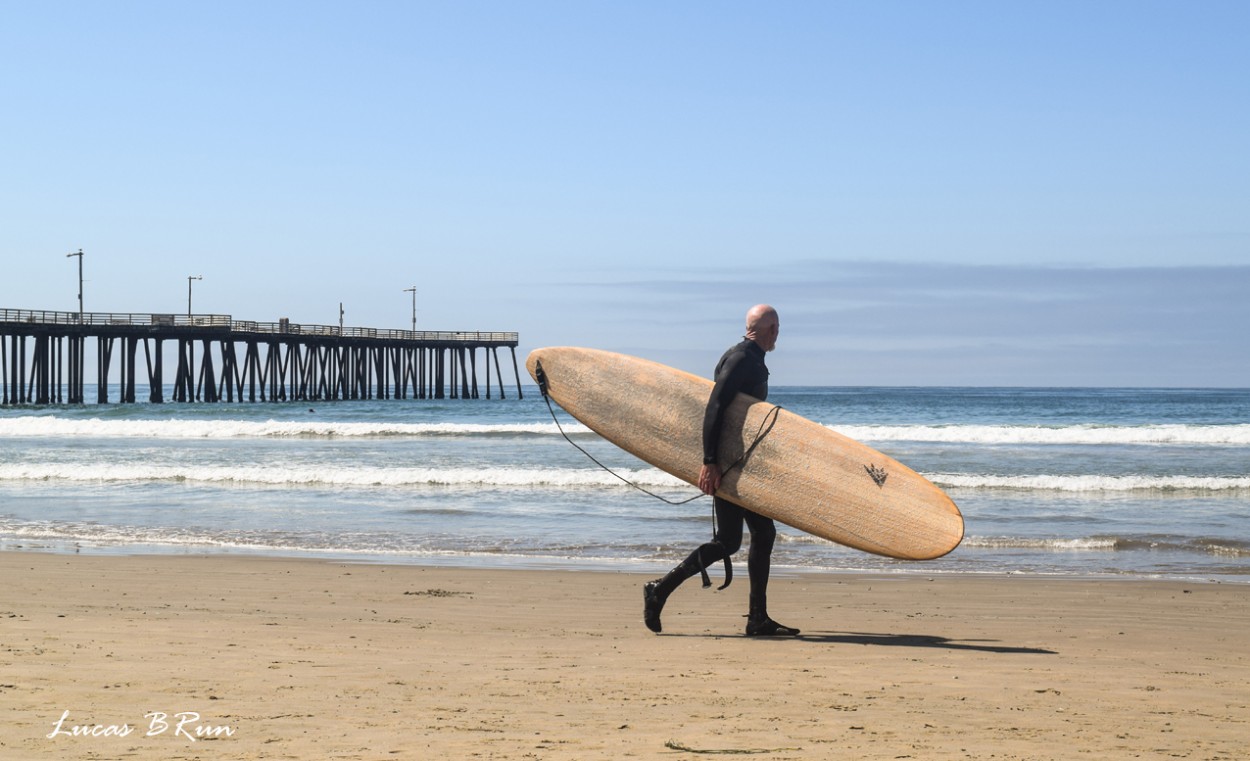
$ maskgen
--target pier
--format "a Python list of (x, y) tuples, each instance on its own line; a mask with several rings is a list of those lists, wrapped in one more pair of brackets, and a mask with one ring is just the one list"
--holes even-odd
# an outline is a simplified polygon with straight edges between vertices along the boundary
[[(115, 362), (120, 403), (136, 403), (138, 390), (146, 384), (148, 403), (165, 403), (165, 343), (175, 352), (171, 402), (261, 402), (393, 399), (475, 399), (492, 397), (491, 373), (493, 368), (499, 398), (506, 398), (498, 349), (509, 349), (517, 397), (522, 395), (516, 352), (518, 333), (417, 331), (297, 324), (284, 319), (277, 322), (240, 321), (226, 315), (95, 313), (0, 309), (0, 405), (86, 404), (86, 348), (95, 341), (95, 402), (110, 403), (110, 380)], [(484, 365), (484, 389), (478, 382), (478, 353)]]

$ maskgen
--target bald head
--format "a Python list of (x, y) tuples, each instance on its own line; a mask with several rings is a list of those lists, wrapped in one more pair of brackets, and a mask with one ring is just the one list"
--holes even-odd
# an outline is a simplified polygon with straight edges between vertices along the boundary
[(759, 304), (749, 309), (746, 315), (746, 338), (756, 342), (765, 352), (774, 350), (779, 331), (779, 318), (776, 310), (768, 304)]

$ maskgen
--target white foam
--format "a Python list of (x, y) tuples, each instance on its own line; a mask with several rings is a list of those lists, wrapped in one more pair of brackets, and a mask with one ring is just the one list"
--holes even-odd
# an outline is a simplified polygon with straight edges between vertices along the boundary
[(826, 426), (851, 438), (868, 442), (905, 441), (927, 443), (1074, 445), (1250, 445), (1250, 424), (1224, 425), (1194, 425), (1169, 424), (1165, 425), (1119, 426), (1082, 425), (1064, 426), (1010, 426), (976, 425)]
[[(199, 465), (175, 463), (96, 464), (39, 462), (0, 464), (0, 481), (47, 481), (121, 483), (182, 481), (221, 484), (235, 484), (381, 487), (428, 486), (536, 488), (602, 487), (622, 485), (622, 480), (599, 468), (484, 468), (468, 467), (450, 468), (339, 466), (311, 465), (280, 467), (269, 465)], [(942, 488), (975, 490), (994, 489), (1071, 492), (1190, 491), (1230, 492), (1250, 489), (1250, 476), (1110, 475), (1008, 475), (936, 473), (924, 475)], [(690, 488), (686, 483), (656, 468), (616, 469), (622, 478), (645, 487)]]
[[(112, 483), (176, 481), (218, 484), (297, 486), (408, 487), (412, 486), (576, 488), (587, 487), (624, 486), (623, 482), (602, 469), (463, 468), (336, 467), (316, 466), (284, 467), (262, 466), (223, 466), (168, 464), (120, 464), (94, 465), (47, 463), (23, 464), (0, 464), (0, 481), (50, 481)], [(617, 469), (620, 476), (641, 486), (664, 488), (693, 488), (674, 477), (656, 469)]]
[[(339, 437), (541, 435), (560, 435), (555, 423), (428, 423), (244, 420), (131, 419), (71, 418), (34, 415), (0, 419), (0, 437), (125, 438), (228, 438)], [(851, 438), (867, 442), (888, 442), (903, 441), (925, 443), (1073, 445), (1208, 445), (1250, 446), (1250, 424), (1224, 425), (1165, 425), (1121, 426), (1076, 425), (1070, 426), (920, 425), (831, 425), (825, 426)], [(588, 428), (570, 420), (561, 424), (567, 433), (575, 435), (587, 434)]]
[(1042, 491), (1083, 492), (1176, 491), (1209, 491), (1224, 492), (1250, 489), (1250, 477), (1196, 476), (1167, 475), (1163, 476), (1125, 475), (995, 475), (956, 474), (929, 474), (928, 478), (940, 486), (947, 488), (976, 489), (1012, 489)]
[(1031, 549), (1051, 551), (1097, 551), (1114, 550), (1117, 546), (1117, 540), (1113, 537), (1049, 538), (969, 536), (962, 541), (961, 546), (970, 549)]
[[(405, 436), (558, 435), (559, 431), (554, 423), (469, 424), (465, 423), (365, 423), (322, 421), (275, 421), (162, 419), (158, 420), (119, 420), (64, 418), (45, 416), (25, 416), (12, 418), (0, 418), (0, 437), (121, 438), (203, 438), (366, 437)], [(589, 429), (574, 423), (564, 425), (564, 430), (571, 434), (586, 433)]]

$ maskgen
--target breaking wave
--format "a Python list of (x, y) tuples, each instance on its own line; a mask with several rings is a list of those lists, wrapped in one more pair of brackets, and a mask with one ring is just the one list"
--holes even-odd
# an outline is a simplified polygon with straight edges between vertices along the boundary
[[(560, 435), (554, 423), (512, 423), (500, 424), (301, 421), (197, 420), (173, 419), (151, 420), (134, 419), (130, 420), (78, 419), (41, 416), (26, 416), (0, 420), (0, 437), (125, 438), (223, 439), (236, 438), (324, 438), (391, 437)], [(563, 425), (568, 433), (587, 433), (588, 429), (575, 422)]]
[(1118, 426), (1080, 425), (1050, 427), (1038, 426), (961, 425), (941, 426), (924, 425), (905, 426), (826, 426), (851, 438), (869, 442), (904, 441), (926, 443), (954, 443), (1000, 445), (1212, 445), (1242, 446), (1250, 445), (1250, 424), (1208, 425), (1159, 424), (1161, 425)]
[[(181, 438), (185, 439), (284, 438), (556, 436), (561, 432), (552, 422), (462, 423), (429, 423), (248, 420), (128, 419), (76, 418), (32, 415), (0, 419), (0, 437), (125, 438)], [(825, 426), (848, 437), (870, 443), (893, 442), (946, 443), (993, 445), (1171, 445), (1250, 446), (1250, 424), (1218, 425), (1174, 425), (1113, 426), (1081, 425), (1051, 427), (994, 425), (894, 425), (890, 426), (834, 425)], [(570, 420), (560, 423), (569, 434), (589, 435), (587, 427)]]

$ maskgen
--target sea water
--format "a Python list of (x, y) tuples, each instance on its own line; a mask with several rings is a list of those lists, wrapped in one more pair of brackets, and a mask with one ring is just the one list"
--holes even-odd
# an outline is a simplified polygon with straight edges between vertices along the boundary
[[(524, 398), (461, 400), (383, 400), (309, 403), (131, 404), (0, 408), (0, 549), (101, 553), (242, 553), (403, 563), (653, 571), (666, 569), (711, 535), (711, 500), (702, 496), (678, 507), (656, 499), (634, 485), (676, 502), (698, 495), (693, 488), (613, 447), (555, 407), (555, 420), (535, 387), (524, 387)], [(875, 447), (928, 477), (947, 491), (965, 515), (966, 539), (952, 554), (932, 562), (906, 562), (864, 554), (781, 526), (773, 563), (778, 572), (1002, 573), (1142, 576), (1250, 582), (1250, 390), (777, 387), (769, 401)], [(561, 430), (603, 464), (597, 464), (566, 440)]]

